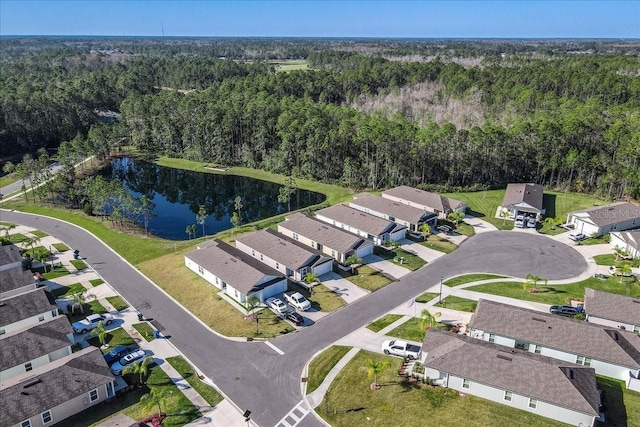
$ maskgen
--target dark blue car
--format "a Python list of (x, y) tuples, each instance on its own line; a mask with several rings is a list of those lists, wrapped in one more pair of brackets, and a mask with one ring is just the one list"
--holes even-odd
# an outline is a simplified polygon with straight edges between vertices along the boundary
[(125, 354), (129, 353), (132, 349), (128, 347), (124, 346), (120, 346), (116, 347), (110, 352), (104, 355), (104, 357), (106, 361), (109, 365), (117, 361), (122, 358)]

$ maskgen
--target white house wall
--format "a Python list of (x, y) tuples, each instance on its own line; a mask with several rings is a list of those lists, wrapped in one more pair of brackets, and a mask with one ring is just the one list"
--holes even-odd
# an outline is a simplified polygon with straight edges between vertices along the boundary
[(637, 249), (629, 245), (623, 240), (618, 237), (617, 234), (611, 234), (610, 244), (614, 247), (623, 250), (628, 253), (630, 257), (636, 258), (640, 258), (640, 249)]
[[(57, 309), (52, 308), (52, 310), (12, 323), (2, 327), (4, 328), (6, 333), (10, 333), (11, 332), (29, 328), (38, 324), (49, 320), (58, 315)], [(45, 318), (43, 320), (39, 320), (41, 315)]]
[[(332, 271), (333, 263), (332, 261), (328, 261), (324, 263), (316, 266), (315, 266), (311, 269), (317, 276), (321, 276)], [(301, 280), (302, 278), (298, 279), (296, 280)]]
[(363, 258), (368, 255), (373, 254), (373, 251), (374, 245), (365, 243), (364, 245), (357, 249), (356, 248), (355, 254), (357, 258)]
[(622, 231), (631, 229), (640, 226), (640, 219), (636, 218), (624, 220), (617, 223), (599, 227), (582, 219), (578, 216), (573, 215), (569, 215), (567, 223), (574, 225), (576, 231), (584, 234), (588, 236), (595, 235), (603, 235), (615, 231)]
[(70, 346), (55, 351), (51, 353), (42, 355), (26, 362), (12, 367), (1, 372), (0, 371), (0, 376), (4, 380), (18, 376), (27, 372), (25, 366), (27, 363), (31, 363), (32, 369), (34, 370), (56, 360), (69, 355), (72, 353)]
[(220, 280), (216, 283), (217, 276), (202, 267), (198, 264), (191, 260), (185, 257), (185, 265), (191, 270), (206, 280), (210, 284), (222, 290), (222, 281)]
[[(291, 231), (279, 225), (278, 228), (278, 232), (309, 247), (317, 250), (319, 243), (307, 237)], [(320, 244), (322, 247), (321, 252), (324, 254), (333, 258), (340, 263), (344, 263), (346, 257), (344, 253), (338, 251), (328, 246)], [(294, 234), (298, 236), (298, 238), (294, 238)]]
[(613, 321), (608, 319), (604, 319), (596, 316), (587, 315), (587, 321), (591, 323), (597, 324), (620, 329), (621, 326), (623, 326), (625, 330), (634, 331), (635, 325), (623, 322)]

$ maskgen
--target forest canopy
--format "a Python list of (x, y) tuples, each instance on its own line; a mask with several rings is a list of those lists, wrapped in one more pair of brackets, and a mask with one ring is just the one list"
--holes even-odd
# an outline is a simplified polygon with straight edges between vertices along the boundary
[[(89, 154), (104, 157), (124, 144), (145, 151), (226, 166), (244, 166), (362, 189), (377, 189), (400, 184), (441, 189), (504, 187), (508, 182), (530, 181), (561, 189), (596, 193), (609, 198), (640, 197), (640, 43), (619, 41), (326, 40), (284, 39), (125, 39), (0, 38), (0, 157), (36, 152), (38, 148), (59, 149), (66, 159)], [(277, 62), (290, 59), (306, 59), (310, 69), (278, 73)], [(106, 111), (118, 120), (105, 120)]]

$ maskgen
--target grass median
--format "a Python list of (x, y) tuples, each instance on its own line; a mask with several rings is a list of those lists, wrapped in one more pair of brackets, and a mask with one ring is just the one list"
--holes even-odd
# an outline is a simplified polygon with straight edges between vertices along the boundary
[(182, 356), (176, 356), (165, 359), (169, 364), (180, 373), (180, 374), (198, 394), (204, 398), (211, 407), (215, 406), (223, 400), (222, 395), (217, 390), (201, 381), (197, 376), (194, 370), (188, 362)]
[(306, 393), (309, 394), (318, 388), (332, 369), (349, 351), (352, 347), (334, 345), (325, 350), (313, 359), (309, 365), (308, 372), (308, 379)]

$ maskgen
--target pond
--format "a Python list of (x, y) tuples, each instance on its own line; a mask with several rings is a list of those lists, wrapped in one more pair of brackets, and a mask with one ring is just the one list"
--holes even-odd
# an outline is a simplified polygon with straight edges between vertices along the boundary
[[(159, 166), (143, 160), (130, 157), (120, 157), (113, 160), (99, 173), (107, 179), (116, 179), (122, 182), (127, 190), (136, 197), (145, 195), (155, 203), (155, 216), (149, 220), (149, 232), (163, 238), (173, 240), (184, 240), (188, 238), (186, 227), (193, 224), (197, 226), (196, 236), (202, 236), (202, 226), (195, 221), (200, 205), (204, 205), (208, 214), (203, 227), (207, 236), (232, 228), (231, 218), (235, 209), (235, 199), (238, 195), (242, 198), (241, 223), (245, 224), (287, 212), (289, 208), (287, 203), (278, 203), (278, 196), (281, 185), (246, 177), (229, 175), (197, 172)], [(291, 211), (324, 202), (325, 195), (305, 190), (295, 189), (291, 196), (290, 205)]]

